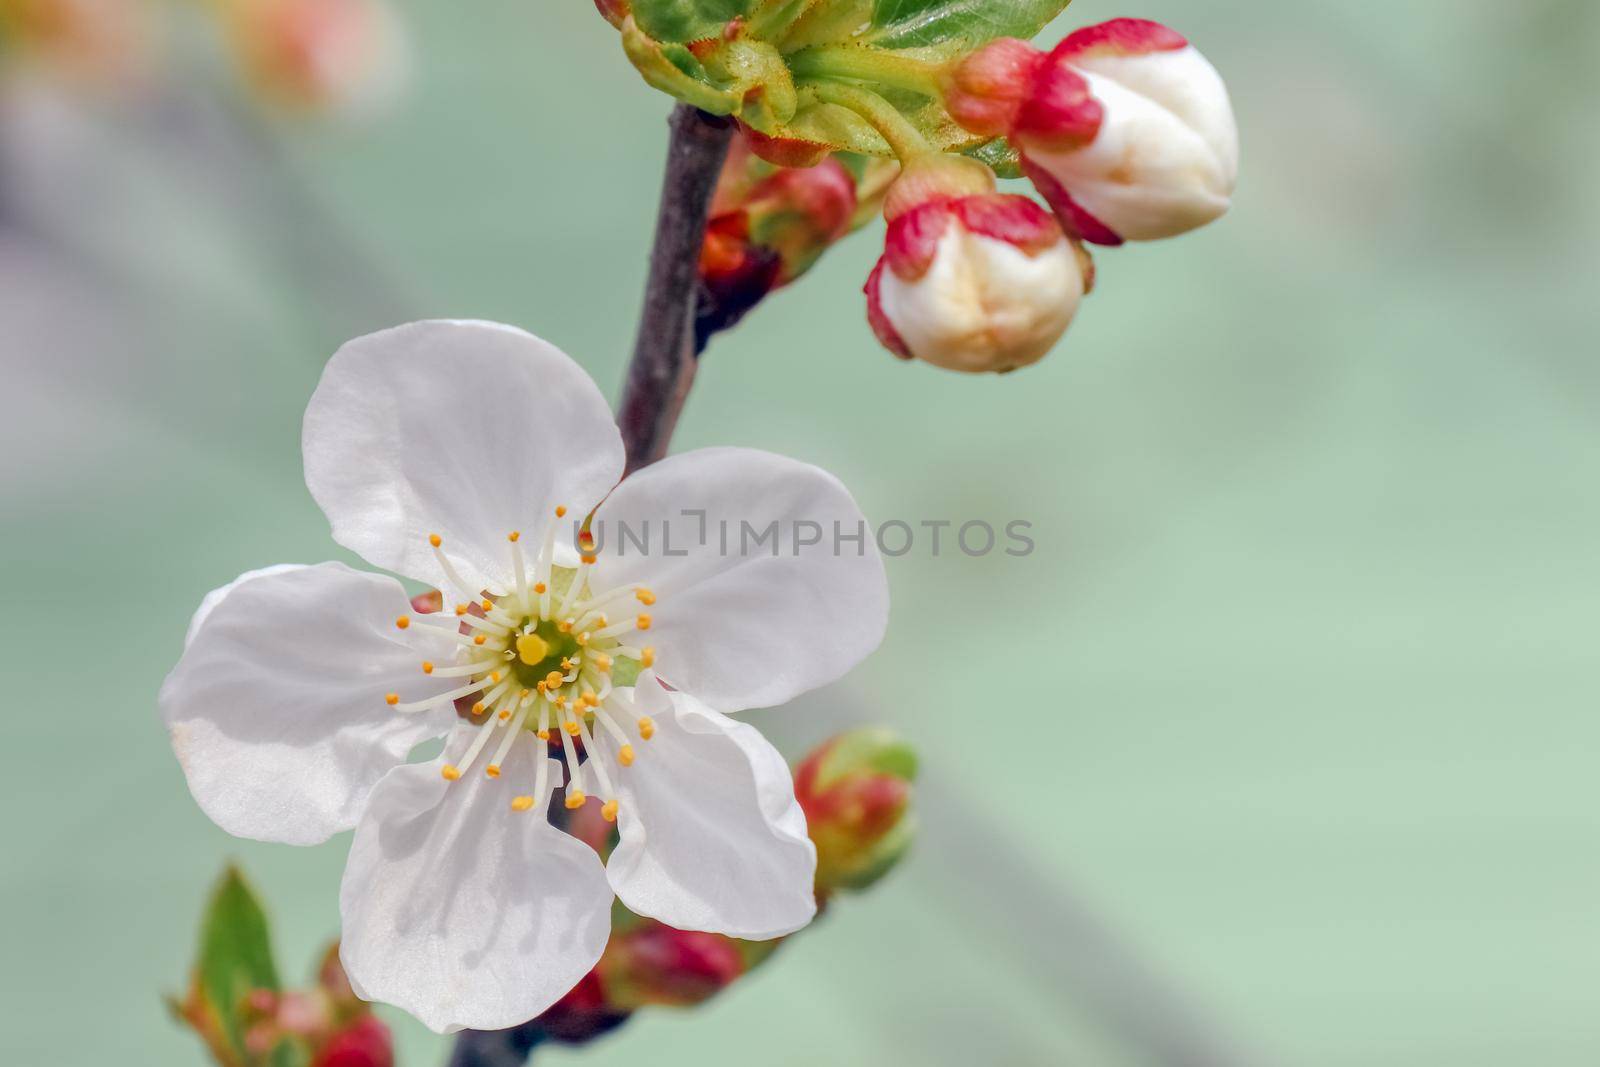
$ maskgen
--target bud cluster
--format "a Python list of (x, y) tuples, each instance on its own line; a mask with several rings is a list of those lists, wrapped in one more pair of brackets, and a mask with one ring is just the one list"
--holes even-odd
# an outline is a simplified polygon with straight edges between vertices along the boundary
[[(701, 259), (702, 302), (717, 310), (701, 317), (699, 341), (728, 326), (769, 291), (790, 281), (851, 227), (845, 157), (898, 159), (902, 171), (883, 201), (888, 230), (884, 253), (866, 283), (868, 323), (893, 354), (964, 372), (1008, 372), (1037, 361), (1061, 338), (1093, 284), (1094, 271), (1084, 244), (1112, 245), (1180, 235), (1220, 216), (1229, 206), (1237, 173), (1237, 135), (1226, 89), (1212, 65), (1179, 33), (1149, 20), (1120, 18), (1075, 31), (1046, 52), (1016, 37), (989, 38), (995, 27), (1039, 30), (1067, 4), (1048, 0), (1025, 17), (1004, 0), (968, 0), (930, 5), (864, 4), (856, 0), (757, 5), (744, 15), (719, 19), (716, 8), (662, 0), (595, 0), (602, 15), (619, 30), (625, 52), (647, 83), (703, 110), (731, 117), (742, 131), (733, 171), (745, 172), (755, 161), (782, 168), (728, 211), (726, 197), (710, 222)], [(999, 175), (1029, 178), (1049, 209), (995, 187)]]

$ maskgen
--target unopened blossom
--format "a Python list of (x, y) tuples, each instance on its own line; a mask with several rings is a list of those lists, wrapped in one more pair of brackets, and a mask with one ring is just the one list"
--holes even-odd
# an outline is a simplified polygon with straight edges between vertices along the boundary
[(273, 102), (297, 109), (350, 113), (369, 110), (390, 101), (405, 78), (408, 56), (403, 26), (388, 0), (232, 0), (222, 9), (228, 35), (238, 61), (251, 85)]
[[(606, 944), (613, 893), (633, 912), (682, 928), (763, 940), (798, 929), (812, 918), (815, 856), (784, 760), (756, 730), (721, 711), (773, 705), (841, 676), (877, 645), (887, 620), (886, 580), (871, 538), (799, 551), (801, 522), (854, 533), (866, 523), (847, 490), (821, 469), (752, 449), (716, 448), (674, 456), (620, 481), (624, 448), (599, 391), (579, 367), (556, 348), (520, 330), (489, 323), (424, 321), (350, 341), (331, 359), (307, 410), (303, 438), (307, 484), (341, 543), (376, 566), (447, 592), (440, 611), (419, 611), (396, 579), (331, 563), (253, 571), (205, 598), (160, 699), (174, 748), (199, 806), (225, 830), (251, 838), (308, 845), (356, 828), (341, 892), (342, 958), (356, 993), (406, 1008), (435, 1030), (511, 1027), (547, 1009), (595, 964)], [(559, 787), (570, 810), (595, 802), (621, 833), (608, 861), (547, 821), (548, 804)], [(655, 555), (571, 534), (590, 513), (593, 528), (657, 525)], [(698, 515), (777, 534), (778, 542), (694, 536)], [(427, 762), (406, 762), (417, 743), (444, 735), (444, 751)], [(664, 520), (673, 522), (671, 550), (659, 541)]]
[(1156, 22), (1123, 18), (1079, 29), (1045, 55), (1014, 39), (995, 40), (966, 58), (945, 77), (944, 90), (951, 115), (976, 133), (1006, 134), (1021, 153), (1023, 167), (1070, 233), (1097, 244), (1174, 237), (1222, 216), (1230, 204), (1237, 176), (1238, 135), (1227, 91), (1218, 72), (1182, 35)]
[(12, 63), (23, 64), (65, 80), (100, 86), (112, 86), (134, 80), (145, 71), (151, 40), (148, 9), (129, 0), (0, 0), (0, 68)]
[(890, 191), (884, 210), (889, 221), (884, 252), (866, 283), (869, 322), (882, 345), (903, 358), (916, 358), (947, 369), (970, 372), (1009, 371), (1039, 360), (1065, 332), (1092, 280), (1087, 259), (1065, 235), (1051, 214), (1024, 196), (996, 193), (990, 171), (973, 161), (949, 157), (932, 157), (912, 163)]
[(865, 889), (898, 863), (914, 839), (915, 825), (910, 813), (911, 785), (917, 766), (916, 754), (908, 745), (883, 728), (861, 728), (838, 735), (808, 755), (796, 769), (796, 796), (806, 814), (810, 836), (818, 849), (817, 891), (820, 897), (839, 889)]

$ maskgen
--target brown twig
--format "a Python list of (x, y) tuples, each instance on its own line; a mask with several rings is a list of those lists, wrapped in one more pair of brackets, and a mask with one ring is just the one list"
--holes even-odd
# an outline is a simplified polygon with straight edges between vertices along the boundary
[[(628, 472), (662, 458), (693, 380), (698, 352), (694, 330), (698, 277), (697, 265), (711, 200), (733, 132), (732, 123), (679, 103), (669, 119), (670, 138), (647, 283), (633, 358), (628, 370), (617, 418), (626, 449)], [(546, 1035), (538, 1019), (500, 1032), (462, 1031), (456, 1042), (448, 1067), (519, 1067)]]
[(633, 357), (628, 370), (617, 418), (627, 452), (627, 468), (630, 472), (663, 457), (695, 374), (696, 360), (694, 329), (698, 259), (712, 195), (733, 134), (732, 123), (679, 103), (668, 120), (671, 132), (644, 301)]

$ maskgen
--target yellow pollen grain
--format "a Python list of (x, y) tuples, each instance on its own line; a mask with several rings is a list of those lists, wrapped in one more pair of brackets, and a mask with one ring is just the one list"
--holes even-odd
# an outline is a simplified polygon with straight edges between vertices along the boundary
[(481, 601), (481, 608), (486, 612), (493, 610), (494, 606), (493, 600), (486, 598)]
[(637, 616), (636, 625), (639, 630), (648, 630), (651, 626), (653, 621), (651, 615), (645, 613), (641, 613)]
[(513, 543), (518, 541), (520, 537), (520, 531), (511, 531), (508, 535), (508, 540)]
[(548, 673), (543, 681), (545, 686), (549, 689), (559, 688), (563, 681), (563, 675), (558, 671), (553, 670)]
[(468, 606), (464, 604), (457, 604), (454, 609), (455, 614), (458, 616), (464, 616), (468, 610)]
[(570, 810), (575, 810), (583, 806), (587, 799), (586, 795), (580, 790), (574, 790), (565, 798), (565, 806)]
[(555, 515), (558, 519), (564, 517), (567, 513), (567, 508), (563, 505), (555, 507)]
[(618, 802), (615, 800), (610, 800), (603, 805), (601, 811), (602, 817), (608, 822), (615, 822), (618, 810)]
[(481, 646), (486, 643), (486, 635), (480, 634), (474, 636), (473, 643), (478, 646)]
[(421, 665), (423, 673), (425, 674), (432, 675), (434, 668), (434, 663), (427, 661), (423, 661)]
[(501, 680), (500, 672), (494, 671), (490, 673), (489, 678), (492, 683), (498, 684)]
[(537, 737), (540, 741), (548, 742), (550, 739), (550, 731), (547, 729), (541, 729), (535, 732)]
[(391, 706), (397, 705), (399, 702), (399, 694), (390, 692), (385, 697), (386, 703)]
[(531, 809), (534, 805), (534, 799), (532, 796), (525, 795), (515, 797), (510, 804), (513, 811), (521, 812), (525, 812)]
[(515, 644), (518, 655), (522, 663), (529, 666), (536, 665), (546, 658), (549, 652), (548, 644), (536, 634), (524, 634), (517, 638)]
[(455, 765), (447, 764), (441, 768), (441, 776), (448, 781), (457, 781), (460, 777), (460, 771)]
[(579, 723), (575, 720), (569, 720), (563, 723), (563, 727), (570, 736), (577, 736), (579, 733)]
[(621, 765), (625, 767), (633, 765), (635, 754), (631, 745), (623, 745), (618, 752), (618, 759)]
[(638, 724), (638, 728), (641, 738), (647, 741), (653, 737), (655, 731), (655, 727), (652, 719), (648, 716), (639, 717)]
[(498, 716), (501, 721), (505, 721), (509, 719), (511, 715), (511, 711), (508, 707), (507, 709), (502, 709), (498, 714)]
[(648, 668), (654, 665), (655, 651), (652, 647), (648, 646), (642, 649), (640, 660), (641, 667)]
[(439, 535), (435, 533), (431, 533), (428, 537), (429, 542), (432, 547), (436, 548), (440, 547), (442, 541)]
[(501, 771), (500, 767), (496, 764), (490, 763), (485, 769), (486, 776), (492, 779), (496, 779), (500, 777)]
[(533, 587), (533, 592), (540, 595), (544, 594), (547, 590), (546, 584), (542, 582), (536, 582)]
[(647, 606), (653, 605), (656, 601), (656, 596), (652, 591), (646, 588), (640, 588), (634, 593), (639, 602)]
[(397, 628), (403, 630), (408, 628), (411, 621), (409, 616), (405, 615), (401, 615), (395, 619), (395, 624)]

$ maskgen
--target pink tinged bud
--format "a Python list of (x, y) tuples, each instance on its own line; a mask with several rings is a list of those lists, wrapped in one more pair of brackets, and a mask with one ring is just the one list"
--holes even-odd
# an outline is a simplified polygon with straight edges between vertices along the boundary
[(1015, 38), (999, 38), (965, 57), (944, 76), (941, 85), (946, 110), (956, 122), (971, 132), (988, 137), (1004, 136), (1010, 132), (1022, 106), (1029, 96), (1036, 73), (1045, 55), (1026, 42)]
[(929, 155), (916, 158), (905, 165), (886, 194), (883, 211), (886, 220), (892, 222), (898, 217), (926, 203), (991, 193), (995, 190), (995, 175), (986, 165), (974, 159), (955, 155)]
[(336, 1032), (322, 1045), (311, 1062), (311, 1067), (393, 1067), (394, 1060), (391, 1037), (387, 1026), (372, 1015), (364, 1015), (354, 1020), (343, 1029)]
[(968, 372), (1007, 371), (1036, 362), (1055, 344), (1070, 323), (1087, 288), (1083, 262), (1051, 214), (1026, 197), (991, 193), (950, 200), (933, 200), (892, 219), (883, 256), (868, 282), (868, 318), (881, 342), (897, 355), (914, 357), (944, 368)]
[[(1097, 243), (1155, 239), (1179, 235), (1220, 217), (1228, 209), (1236, 180), (1238, 156), (1237, 130), (1226, 88), (1214, 67), (1181, 36), (1159, 24), (1143, 20), (1121, 19), (1076, 31), (1052, 51), (1012, 137), (1026, 159), (1025, 166), (1070, 232)], [(1091, 137), (1075, 139), (1064, 102), (1072, 97), (1067, 88), (1080, 78), (1102, 113)]]
[(407, 56), (402, 26), (386, 0), (241, 0), (228, 8), (233, 45), (248, 78), (263, 95), (284, 106), (306, 110), (358, 112), (378, 107), (394, 98), (405, 76)]
[(847, 234), (857, 206), (856, 183), (847, 168), (831, 157), (810, 168), (785, 168), (770, 176), (755, 189), (747, 209), (750, 241), (777, 254), (781, 267), (775, 284), (787, 284), (805, 271), (827, 247)]
[(736, 941), (719, 934), (678, 930), (650, 919), (614, 936), (597, 968), (609, 1003), (629, 1010), (648, 1004), (684, 1006), (700, 1003), (735, 981), (744, 971), (744, 960)]
[(915, 829), (909, 810), (911, 786), (916, 770), (916, 757), (910, 748), (883, 729), (858, 729), (836, 737), (810, 755), (796, 770), (796, 796), (807, 816), (808, 831), (818, 851), (817, 887), (820, 895), (840, 888), (863, 889), (888, 871), (909, 848)]

